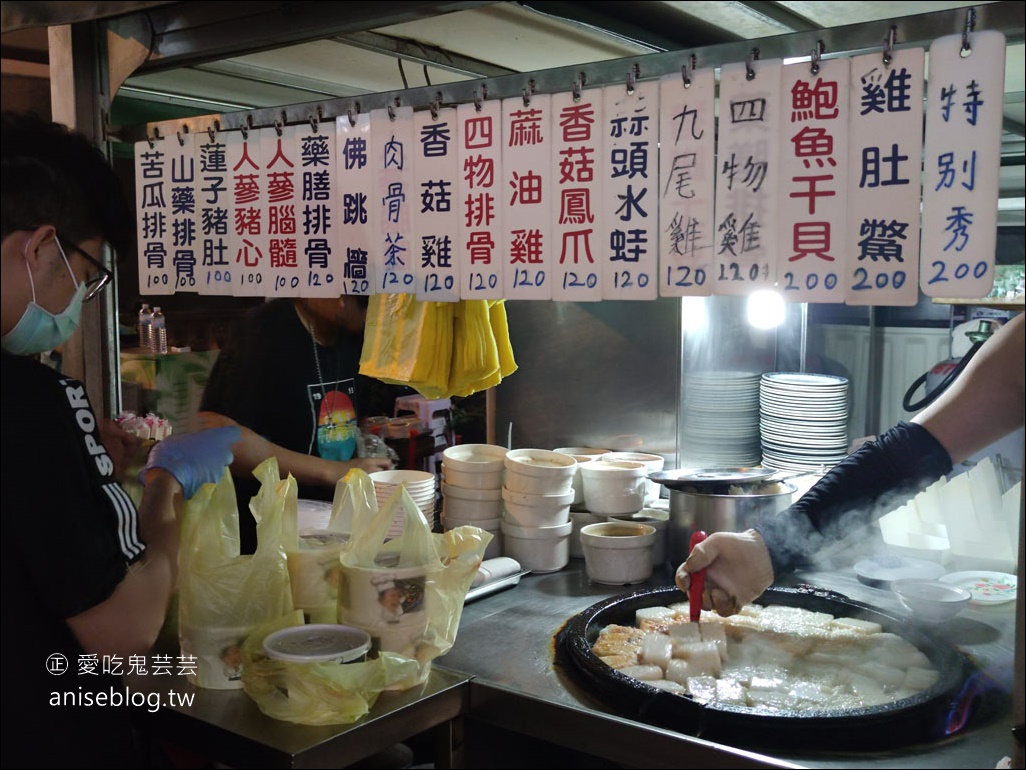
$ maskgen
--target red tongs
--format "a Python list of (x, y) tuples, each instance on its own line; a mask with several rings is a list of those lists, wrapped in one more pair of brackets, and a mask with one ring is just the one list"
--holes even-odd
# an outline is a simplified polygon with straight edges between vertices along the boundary
[[(705, 568), (690, 574), (690, 587), (688, 592), (689, 602), (690, 622), (699, 622), (702, 605), (702, 596), (704, 588), (705, 573)], [(689, 553), (700, 543), (704, 541), (707, 537), (706, 532), (700, 530), (695, 532), (691, 535)]]

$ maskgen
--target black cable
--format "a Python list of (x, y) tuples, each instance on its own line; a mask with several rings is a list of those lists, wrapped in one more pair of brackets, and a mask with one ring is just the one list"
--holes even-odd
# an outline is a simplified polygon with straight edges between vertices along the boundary
[(911, 398), (916, 391), (926, 380), (930, 373), (929, 371), (923, 374), (914, 381), (904, 395), (902, 405), (905, 410), (911, 412), (917, 411), (933, 403), (950, 385), (966, 367), (971, 359), (983, 344), (985, 339), (974, 343), (968, 352), (962, 358), (952, 371), (948, 373), (938, 386), (932, 391), (925, 394), (921, 400), (915, 403), (911, 403)]

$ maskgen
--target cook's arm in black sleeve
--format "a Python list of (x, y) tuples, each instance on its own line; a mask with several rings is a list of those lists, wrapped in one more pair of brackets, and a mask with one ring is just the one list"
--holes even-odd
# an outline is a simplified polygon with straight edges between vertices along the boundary
[(952, 470), (952, 461), (947, 451), (926, 429), (916, 423), (902, 422), (870, 442), (865, 444), (829, 471), (802, 498), (778, 515), (755, 527), (762, 537), (769, 551), (775, 576), (809, 564), (811, 558), (829, 542), (858, 527), (863, 527), (890, 510), (899, 494), (908, 499)]

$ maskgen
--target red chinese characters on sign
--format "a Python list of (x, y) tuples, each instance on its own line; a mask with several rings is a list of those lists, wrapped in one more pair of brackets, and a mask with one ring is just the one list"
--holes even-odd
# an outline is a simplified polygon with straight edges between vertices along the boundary
[(231, 208), (232, 254), (232, 277), (233, 293), (237, 296), (267, 296), (271, 290), (264, 282), (263, 268), (268, 250), (266, 221), (267, 217), (266, 189), (263, 174), (264, 157), (263, 138), (264, 130), (227, 135), (225, 142), (229, 168), (228, 181)]
[(847, 182), (847, 132), (849, 63), (847, 59), (824, 62), (817, 73), (811, 73), (807, 64), (784, 67), (783, 83), (787, 109), (784, 113), (781, 195), (783, 230), (781, 234), (778, 271), (786, 299), (793, 301), (843, 301), (845, 272), (839, 263), (844, 261), (845, 216), (843, 200)]
[(602, 99), (601, 89), (593, 89), (577, 95), (562, 93), (553, 96), (553, 131), (552, 166), (555, 195), (553, 228), (552, 295), (554, 299), (574, 301), (597, 301), (601, 299), (601, 273), (595, 266), (595, 206), (599, 197), (600, 183), (596, 173), (596, 164), (601, 154), (601, 140), (600, 136)]
[(551, 203), (550, 199), (552, 139), (550, 125), (552, 96), (541, 95), (522, 98), (516, 97), (502, 100), (503, 131), (502, 168), (504, 186), (503, 237), (503, 275), (506, 297), (513, 299), (551, 299), (551, 278), (548, 270), (550, 245)]
[(503, 269), (498, 255), (502, 248), (500, 184), (501, 180), (501, 111), (499, 101), (460, 105), (457, 109), (458, 132), (459, 184), (459, 198), (461, 211), (460, 236), (462, 247), (460, 270), (461, 279), (460, 296), (464, 299), (499, 299), (503, 297)]

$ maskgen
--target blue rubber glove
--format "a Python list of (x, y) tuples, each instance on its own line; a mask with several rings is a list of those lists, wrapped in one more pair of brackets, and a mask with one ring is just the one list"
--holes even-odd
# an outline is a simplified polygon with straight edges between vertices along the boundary
[(157, 443), (150, 452), (144, 469), (139, 475), (142, 482), (148, 469), (161, 468), (169, 472), (182, 485), (184, 497), (189, 500), (202, 484), (220, 482), (225, 467), (233, 461), (231, 445), (241, 440), (241, 429), (236, 426), (226, 426), (183, 435), (173, 435)]

